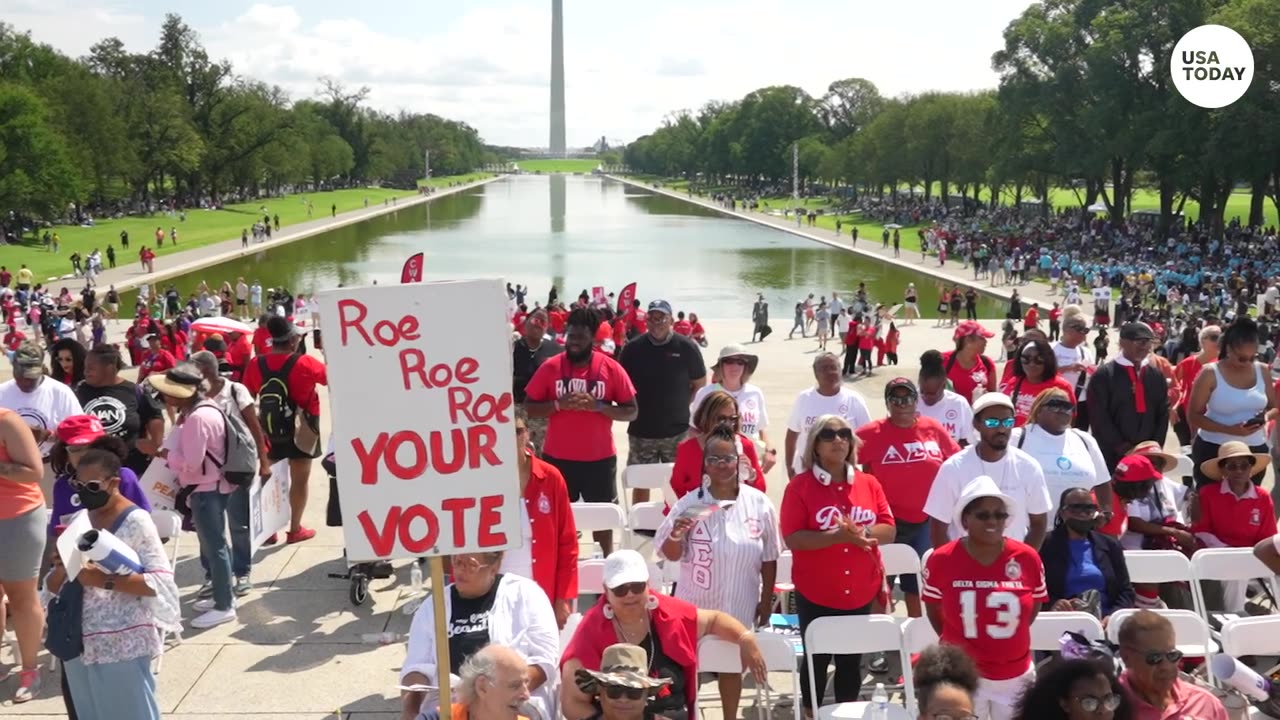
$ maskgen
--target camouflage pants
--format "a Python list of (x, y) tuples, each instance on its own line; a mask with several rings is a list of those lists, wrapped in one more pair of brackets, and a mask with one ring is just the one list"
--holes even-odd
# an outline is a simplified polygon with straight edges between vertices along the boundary
[(687, 433), (682, 433), (674, 437), (654, 439), (628, 436), (629, 445), (627, 465), (666, 463), (674, 463), (677, 445), (686, 437)]

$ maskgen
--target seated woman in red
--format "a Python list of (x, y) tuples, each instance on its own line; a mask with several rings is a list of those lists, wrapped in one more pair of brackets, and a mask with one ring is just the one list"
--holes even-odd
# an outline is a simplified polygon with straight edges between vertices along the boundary
[(690, 437), (678, 444), (670, 484), (677, 498), (702, 487), (704, 437), (716, 426), (723, 423), (732, 425), (738, 441), (740, 461), (743, 465), (743, 482), (763, 492), (766, 490), (765, 478), (754, 442), (741, 433), (740, 419), (736, 402), (728, 392), (718, 390), (710, 393), (704, 398), (693, 415)]

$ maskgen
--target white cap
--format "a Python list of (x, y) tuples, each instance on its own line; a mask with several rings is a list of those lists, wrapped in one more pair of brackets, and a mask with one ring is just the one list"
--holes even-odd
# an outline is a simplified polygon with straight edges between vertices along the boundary
[(977, 399), (973, 405), (973, 414), (976, 416), (986, 409), (993, 407), (1005, 407), (1011, 410), (1015, 410), (1012, 399), (1006, 394), (998, 392), (986, 392)]
[(636, 550), (615, 550), (605, 561), (603, 572), (604, 585), (610, 589), (631, 583), (640, 582), (648, 583), (650, 578), (648, 566), (645, 560)]
[(1017, 515), (1018, 508), (1014, 499), (1001, 491), (997, 484), (991, 477), (983, 475), (973, 479), (965, 486), (955, 506), (953, 521), (957, 532), (963, 528), (962, 519), (965, 508), (971, 503), (976, 500), (989, 497), (999, 499), (1004, 503), (1006, 512), (1012, 517)]

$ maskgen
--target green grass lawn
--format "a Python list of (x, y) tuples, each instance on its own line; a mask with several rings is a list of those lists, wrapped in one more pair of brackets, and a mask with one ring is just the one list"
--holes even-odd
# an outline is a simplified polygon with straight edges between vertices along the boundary
[(493, 176), (493, 173), (481, 172), (467, 173), (469, 174), (435, 177), (425, 180), (419, 180), (418, 187), (427, 186), (441, 188), (445, 188), (455, 184), (464, 184), (485, 179)]
[[(367, 200), (372, 207), (386, 199), (417, 195), (414, 191), (367, 188), (358, 188), (323, 192), (303, 193), (226, 206), (221, 211), (189, 210), (185, 222), (165, 214), (97, 220), (94, 227), (56, 226), (48, 230), (59, 235), (59, 249), (55, 255), (28, 233), (20, 245), (5, 246), (0, 252), (0, 263), (15, 273), (22, 263), (30, 267), (39, 283), (73, 272), (69, 257), (77, 250), (83, 258), (96, 248), (104, 252), (109, 244), (115, 247), (118, 265), (136, 262), (138, 252), (144, 244), (155, 249), (154, 235), (157, 225), (165, 231), (166, 239), (156, 254), (163, 256), (236, 238), (262, 216), (260, 210), (264, 205), (268, 214), (279, 215), (281, 228), (309, 220), (330, 217), (333, 205), (341, 213), (362, 208)], [(483, 172), (470, 175), (430, 178), (430, 186), (446, 187), (452, 182), (470, 182), (489, 176)], [(128, 230), (130, 246), (126, 251), (120, 245), (121, 230)], [(176, 249), (169, 241), (169, 230), (174, 227), (178, 229), (178, 245)], [(313, 217), (308, 217), (305, 199), (312, 201)]]
[(557, 173), (589, 173), (599, 167), (600, 161), (595, 159), (539, 159), (535, 160), (523, 160), (516, 163), (519, 168), (526, 172)]

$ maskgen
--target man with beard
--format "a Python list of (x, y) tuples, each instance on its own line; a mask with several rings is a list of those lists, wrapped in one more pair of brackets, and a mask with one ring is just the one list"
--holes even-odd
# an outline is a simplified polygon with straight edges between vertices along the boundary
[[(637, 418), (636, 392), (626, 371), (613, 359), (602, 353), (593, 352), (594, 335), (600, 322), (598, 314), (589, 307), (577, 307), (569, 314), (566, 324), (565, 351), (546, 360), (534, 373), (527, 385), (524, 406), (530, 418), (549, 418), (543, 448), (543, 459), (560, 470), (566, 481), (571, 502), (598, 502), (617, 503), (617, 459), (612, 427), (614, 422), (630, 422)], [(606, 556), (612, 550), (612, 531), (595, 531), (594, 536)]]
[(1016, 501), (1016, 514), (1010, 517), (1004, 533), (1006, 537), (1021, 541), (1038, 550), (1046, 534), (1048, 514), (1052, 505), (1043, 472), (1035, 459), (1020, 449), (1009, 447), (1009, 440), (1014, 423), (1014, 406), (1010, 397), (1002, 393), (988, 392), (979, 397), (973, 406), (974, 424), (979, 440), (942, 463), (935, 478), (924, 507), (931, 520), (930, 533), (933, 547), (937, 548), (964, 535), (964, 529), (953, 525), (955, 510), (965, 486), (975, 477), (988, 476), (994, 479), (1000, 491)]
[(1163, 447), (1169, 424), (1168, 382), (1163, 373), (1149, 362), (1154, 333), (1144, 322), (1126, 323), (1120, 330), (1120, 355), (1099, 366), (1087, 385), (1089, 422), (1110, 472), (1114, 473), (1118, 460), (1143, 441), (1154, 441)]
[[(563, 352), (565, 347), (555, 340), (546, 337), (548, 318), (546, 310), (536, 309), (522, 320), (522, 338), (513, 343), (513, 399), (519, 406), (526, 402), (526, 387), (536, 371), (546, 360)], [(529, 441), (536, 455), (540, 455), (546, 432), (548, 420), (544, 418), (530, 418), (527, 425)]]

